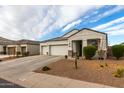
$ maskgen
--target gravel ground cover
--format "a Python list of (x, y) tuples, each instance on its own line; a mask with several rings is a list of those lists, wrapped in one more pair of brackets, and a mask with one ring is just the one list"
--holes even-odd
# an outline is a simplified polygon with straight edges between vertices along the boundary
[(79, 80), (91, 82), (107, 85), (115, 87), (124, 87), (124, 77), (120, 78), (114, 77), (113, 74), (118, 68), (124, 68), (124, 60), (100, 60), (102, 61), (98, 60), (78, 60), (78, 68), (76, 71), (75, 66), (75, 65), (73, 60), (69, 60), (64, 59), (60, 60), (54, 63), (48, 65), (48, 67), (51, 69), (47, 71), (42, 71), (42, 67), (35, 70), (35, 72), (40, 73), (52, 74), (53, 75), (65, 77)]

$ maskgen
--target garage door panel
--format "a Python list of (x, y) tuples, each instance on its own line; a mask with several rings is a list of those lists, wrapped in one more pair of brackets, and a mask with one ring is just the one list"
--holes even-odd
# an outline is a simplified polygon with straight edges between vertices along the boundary
[(42, 49), (43, 47), (42, 51), (43, 49), (43, 55), (47, 55), (47, 53), (49, 50), (48, 46), (43, 46)]
[(67, 55), (68, 53), (68, 46), (66, 45), (59, 45), (57, 46), (51, 46), (51, 55)]
[(11, 55), (15, 55), (16, 49), (15, 51), (15, 47), (8, 47), (8, 54)]

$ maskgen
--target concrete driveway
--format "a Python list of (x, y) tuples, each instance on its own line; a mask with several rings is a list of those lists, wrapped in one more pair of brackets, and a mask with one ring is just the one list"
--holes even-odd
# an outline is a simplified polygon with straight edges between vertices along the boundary
[(37, 56), (33, 56), (21, 58), (16, 59), (4, 62), (0, 62), (0, 78), (2, 78), (6, 80), (14, 82), (20, 80), (20, 76), (21, 77), (28, 73), (33, 71), (34, 70), (39, 67), (44, 66), (52, 62), (56, 62), (58, 60), (62, 58), (63, 57), (51, 56), (47, 56), (39, 55)]

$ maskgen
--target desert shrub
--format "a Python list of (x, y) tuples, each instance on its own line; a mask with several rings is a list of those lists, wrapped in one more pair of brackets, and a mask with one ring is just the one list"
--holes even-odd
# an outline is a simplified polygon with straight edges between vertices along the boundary
[(114, 58), (115, 56), (118, 61), (119, 59), (119, 58), (123, 56), (124, 52), (124, 46), (122, 45), (116, 45), (112, 46), (112, 51)]
[(42, 71), (46, 71), (50, 70), (50, 68), (46, 66), (45, 65), (42, 69)]
[(69, 58), (67, 57), (69, 56), (65, 55), (65, 59)]
[(103, 68), (105, 66), (103, 64), (99, 64), (101, 65), (99, 66)]
[(95, 55), (97, 48), (95, 46), (92, 45), (84, 47), (84, 55), (86, 59), (90, 59)]
[(108, 65), (109, 64), (105, 63), (105, 66), (108, 67)]
[(124, 71), (124, 69), (120, 68), (122, 69), (118, 68), (116, 72), (113, 73), (114, 77), (120, 78), (123, 77)]
[(106, 63), (102, 64), (100, 64), (100, 66), (101, 68), (106, 67), (108, 67), (108, 64)]

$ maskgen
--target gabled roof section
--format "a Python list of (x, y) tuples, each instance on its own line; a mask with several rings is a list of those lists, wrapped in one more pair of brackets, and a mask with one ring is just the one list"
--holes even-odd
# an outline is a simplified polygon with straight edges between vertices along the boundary
[(2, 37), (0, 37), (0, 45), (12, 45), (25, 44), (35, 45), (39, 45), (41, 43), (39, 41), (27, 40), (24, 39), (15, 41), (14, 40), (10, 40)]
[(16, 41), (16, 44), (28, 44), (35, 45), (39, 45), (41, 43), (38, 41), (36, 41), (23, 39), (21, 40)]
[(101, 32), (91, 29), (87, 28), (82, 28), (84, 29), (81, 29), (77, 32), (68, 37), (68, 38), (80, 32), (81, 31), (85, 30), (89, 30), (94, 32), (102, 34), (107, 35), (107, 33)]
[(81, 31), (85, 30), (89, 30), (94, 32), (103, 34), (108, 35), (105, 33), (101, 32), (87, 28), (84, 28), (79, 30), (75, 29), (73, 30), (63, 35), (63, 36), (50, 39), (40, 42), (42, 43), (54, 41), (59, 41), (66, 40), (70, 37), (80, 32)]
[(76, 29), (74, 29), (70, 31), (63, 35), (62, 37), (68, 37), (78, 32), (80, 30)]
[(10, 40), (2, 37), (0, 37), (0, 45), (8, 45), (14, 43), (16, 42), (14, 40)]
[(53, 41), (58, 41), (67, 40), (69, 38), (65, 37), (56, 37), (58, 38), (54, 38), (46, 40), (41, 42), (42, 43)]

